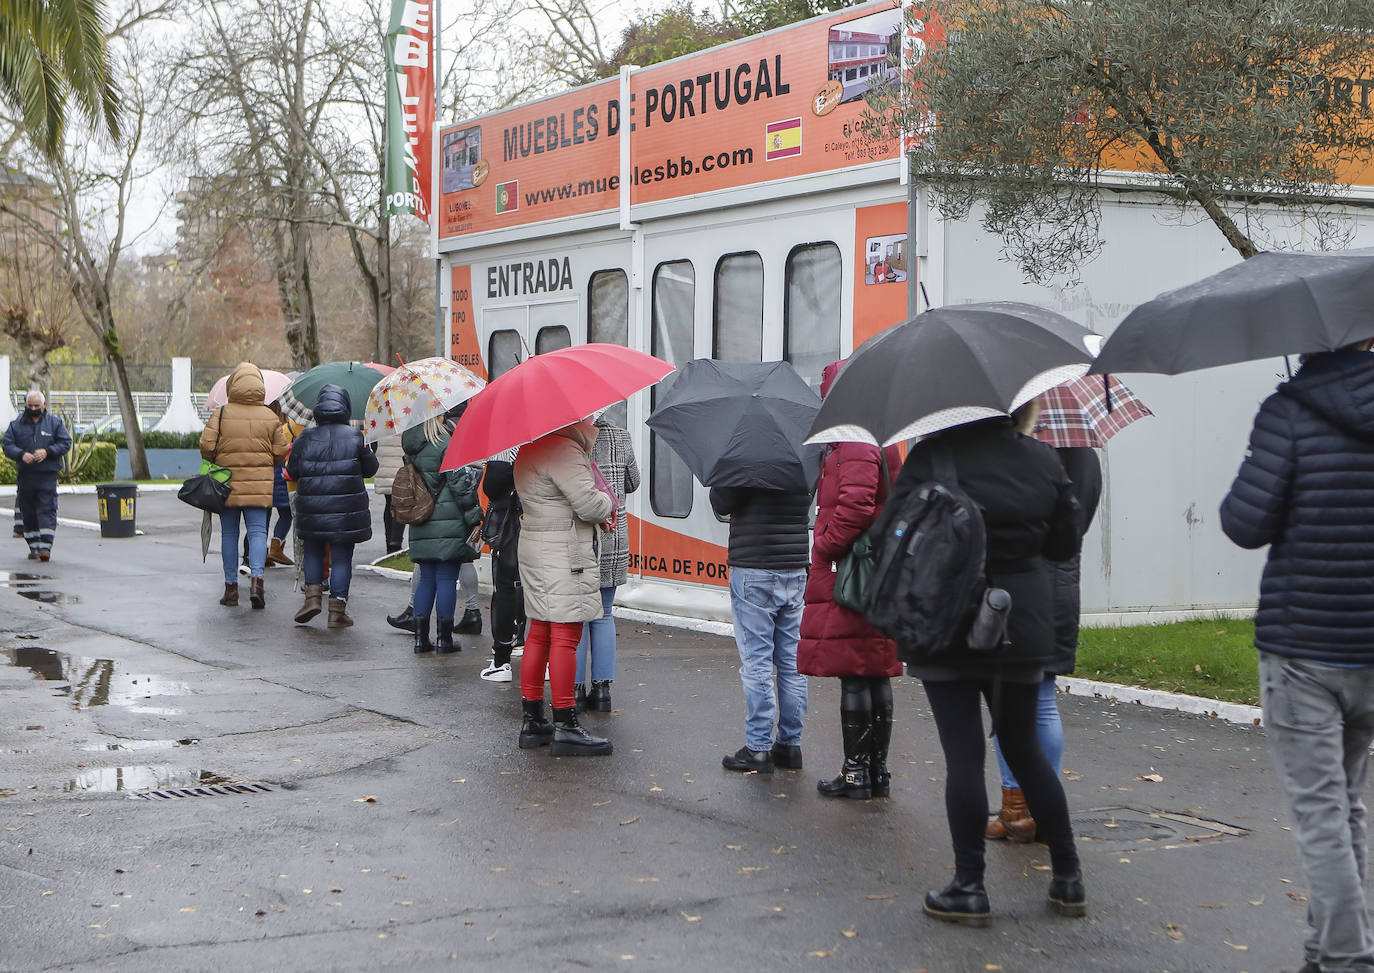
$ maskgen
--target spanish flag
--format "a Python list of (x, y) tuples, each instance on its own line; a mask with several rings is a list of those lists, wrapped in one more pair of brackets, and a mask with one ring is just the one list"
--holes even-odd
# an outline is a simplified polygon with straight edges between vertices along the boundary
[(772, 161), (801, 155), (802, 121), (800, 117), (790, 119), (768, 123), (765, 132), (765, 161)]

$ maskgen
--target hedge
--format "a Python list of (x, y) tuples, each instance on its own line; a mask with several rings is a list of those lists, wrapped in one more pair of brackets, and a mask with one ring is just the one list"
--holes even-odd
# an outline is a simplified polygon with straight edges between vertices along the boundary
[[(76, 478), (69, 476), (65, 467), (59, 474), (59, 481), (69, 483), (93, 483), (106, 482), (114, 479), (116, 467), (117, 451), (113, 444), (105, 442), (98, 442), (91, 444), (74, 444), (72, 449), (80, 454), (89, 449), (94, 449), (94, 453)], [(0, 456), (0, 485), (13, 485), (18, 481), (14, 463), (9, 458)]]
[[(200, 432), (179, 433), (148, 431), (143, 434), (144, 449), (199, 449)], [(109, 432), (98, 435), (98, 441), (114, 444), (118, 449), (127, 449), (127, 435), (122, 432)]]
[(113, 443), (103, 442), (88, 443), (74, 443), (69, 455), (71, 461), (75, 461), (91, 450), (92, 454), (78, 474), (74, 476), (69, 474), (66, 462), (58, 478), (63, 482), (74, 483), (95, 483), (106, 482), (114, 479), (116, 470), (117, 450)]

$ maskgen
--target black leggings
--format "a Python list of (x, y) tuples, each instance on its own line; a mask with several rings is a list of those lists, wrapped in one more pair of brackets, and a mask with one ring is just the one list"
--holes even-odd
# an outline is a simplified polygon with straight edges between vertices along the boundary
[(524, 599), (518, 571), (518, 564), (512, 552), (504, 552), (506, 557), (500, 557), (493, 551), (491, 558), (493, 585), (491, 616), (494, 664), (499, 666), (510, 661), (513, 640), (519, 620), (524, 617)]
[(1054, 875), (1074, 875), (1080, 867), (1063, 787), (1042, 751), (1037, 736), (1036, 719), (1040, 683), (1000, 683), (995, 693), (993, 681), (968, 679), (954, 681), (922, 681), (936, 722), (946, 761), (946, 811), (953, 844), (957, 881), (979, 881), (983, 878), (985, 834), (988, 812), (984, 773), (985, 741), (979, 697), (987, 699), (1003, 756), (1020, 783), (1036, 825), (1037, 839), (1048, 845)]
[(889, 677), (841, 677), (841, 712), (870, 713), (874, 711), (888, 712), (892, 711), (892, 696), (891, 683)]

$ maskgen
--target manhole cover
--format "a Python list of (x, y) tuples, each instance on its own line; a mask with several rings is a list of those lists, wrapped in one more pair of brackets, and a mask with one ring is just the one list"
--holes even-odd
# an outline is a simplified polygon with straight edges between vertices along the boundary
[(1192, 814), (1117, 806), (1091, 809), (1074, 817), (1074, 833), (1084, 841), (1156, 846), (1168, 848), (1183, 847), (1202, 841), (1218, 840), (1247, 836), (1248, 830), (1202, 818)]

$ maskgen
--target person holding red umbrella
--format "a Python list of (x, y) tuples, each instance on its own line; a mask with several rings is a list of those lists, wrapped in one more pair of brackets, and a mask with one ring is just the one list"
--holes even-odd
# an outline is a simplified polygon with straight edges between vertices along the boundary
[[(578, 723), (574, 697), (576, 650), (585, 623), (598, 619), (603, 615), (597, 531), (614, 529), (615, 500), (597, 486), (589, 457), (599, 429), (585, 418), (546, 435), (521, 448), (514, 465), (515, 486), (523, 507), (518, 561), (529, 625), (521, 668), (523, 717), (518, 746), (526, 749), (551, 743), (551, 754), (573, 756), (611, 754), (612, 741), (592, 735)], [(551, 684), (554, 720), (551, 725), (543, 718), (545, 671)]]
[[(518, 744), (527, 749), (550, 744), (555, 755), (610, 754), (611, 741), (590, 735), (578, 724), (574, 699), (575, 651), (584, 623), (602, 617), (597, 527), (614, 528), (614, 499), (597, 486), (589, 454), (598, 430), (587, 417), (655, 383), (675, 369), (670, 363), (622, 346), (590, 342), (534, 356), (501, 375), (473, 397), (448, 446), (441, 469), (454, 469), (520, 446), (512, 474), (523, 508), (518, 560), (528, 622), (521, 671), (523, 715)], [(552, 687), (554, 723), (544, 717), (543, 686), (546, 671)]]

